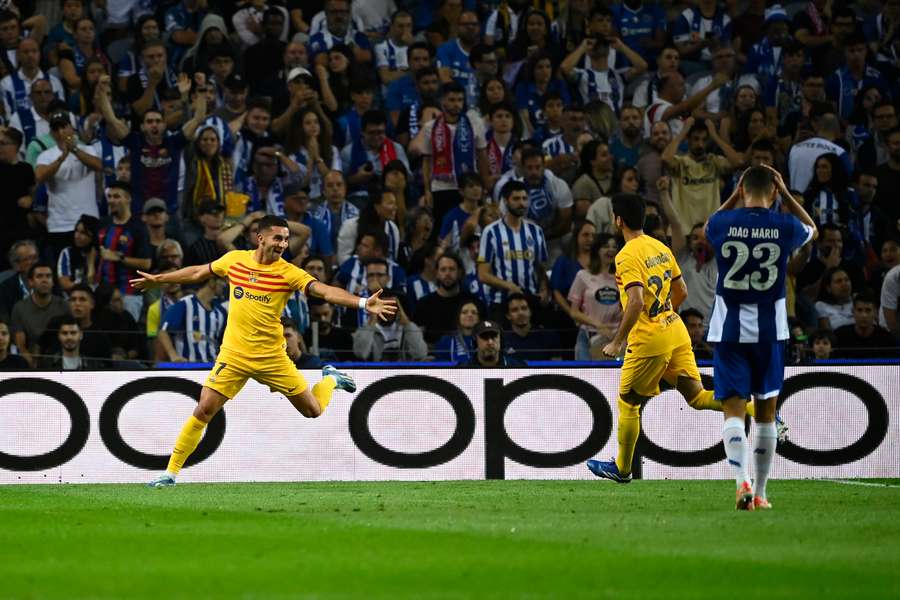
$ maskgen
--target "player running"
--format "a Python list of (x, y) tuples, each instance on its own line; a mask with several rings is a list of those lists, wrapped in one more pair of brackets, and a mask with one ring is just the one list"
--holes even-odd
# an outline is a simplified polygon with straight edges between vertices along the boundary
[(317, 418), (328, 406), (335, 388), (353, 393), (356, 388), (352, 378), (329, 365), (323, 366), (323, 379), (310, 389), (307, 383), (286, 354), (280, 317), (289, 298), (297, 290), (309, 296), (317, 296), (330, 303), (362, 309), (383, 319), (393, 315), (398, 308), (395, 300), (381, 300), (381, 289), (367, 298), (355, 296), (340, 288), (325, 285), (303, 270), (284, 260), (281, 256), (288, 247), (289, 231), (285, 219), (269, 215), (259, 220), (258, 247), (254, 250), (229, 252), (212, 263), (188, 267), (172, 272), (153, 275), (137, 271), (142, 277), (131, 281), (136, 288), (143, 290), (156, 285), (172, 283), (196, 284), (215, 276), (227, 278), (230, 283), (229, 314), (222, 345), (214, 366), (203, 386), (198, 404), (179, 434), (165, 473), (148, 484), (152, 487), (174, 486), (176, 477), (190, 454), (196, 449), (205, 428), (227, 401), (235, 396), (250, 377), (284, 395), (304, 417)]
[(611, 358), (620, 356), (627, 339), (627, 349), (621, 371), (618, 402), (618, 455), (611, 461), (588, 460), (586, 465), (595, 475), (621, 483), (629, 483), (632, 478), (631, 470), (634, 451), (640, 431), (640, 405), (659, 393), (661, 380), (677, 389), (691, 407), (700, 410), (722, 410), (722, 405), (714, 399), (713, 390), (704, 390), (696, 363), (689, 334), (676, 310), (687, 297), (688, 290), (681, 276), (681, 271), (670, 248), (642, 231), (645, 215), (645, 200), (636, 194), (617, 194), (612, 199), (614, 219), (626, 242), (615, 258), (617, 284), (624, 311), (623, 318), (614, 338), (603, 349), (603, 354)]
[[(736, 508), (740, 510), (771, 509), (766, 496), (766, 484), (774, 458), (777, 436), (775, 423), (777, 398), (783, 382), (785, 347), (789, 334), (785, 295), (786, 264), (792, 253), (818, 236), (814, 221), (788, 191), (780, 174), (768, 166), (747, 168), (733, 195), (710, 218), (706, 226), (706, 237), (715, 249), (718, 272), (716, 295), (707, 340), (714, 344), (714, 383), (716, 400), (722, 401), (726, 419), (723, 428), (723, 439), (727, 460), (735, 475), (737, 490)], [(755, 425), (753, 454), (755, 467), (755, 494), (750, 482), (750, 449), (744, 427), (745, 414), (752, 393), (755, 400)], [(784, 207), (789, 214), (769, 210), (779, 193)]]

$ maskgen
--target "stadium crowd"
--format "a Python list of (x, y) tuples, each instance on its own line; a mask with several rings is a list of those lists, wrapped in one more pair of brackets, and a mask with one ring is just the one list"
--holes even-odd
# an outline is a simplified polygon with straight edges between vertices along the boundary
[(292, 236), (287, 258), (322, 280), (362, 296), (383, 287), (403, 307), (389, 324), (296, 293), (284, 317), (288, 354), (302, 367), (329, 361), (456, 361), (475, 365), (518, 364), (523, 360), (596, 358), (619, 324), (622, 312), (612, 267), (619, 246), (609, 198), (619, 192), (641, 193), (649, 202), (644, 231), (669, 245), (678, 258), (690, 294), (681, 309), (699, 359), (712, 356), (703, 334), (714, 302), (717, 270), (702, 224), (732, 190), (744, 166), (769, 164), (782, 171), (819, 226), (819, 241), (791, 258), (788, 278), (792, 360), (898, 357), (900, 273), (900, 0), (862, 0), (854, 4), (817, 0), (781, 6), (764, 1), (665, 0), (660, 4), (595, 0), (244, 0), (2, 0), (0, 14), (0, 182), (0, 368), (86, 369), (214, 360), (227, 316), (227, 284), (215, 278), (195, 290), (173, 285), (142, 295), (129, 284), (137, 270), (159, 272), (210, 262), (229, 250), (254, 248), (256, 222), (267, 213), (288, 218)]

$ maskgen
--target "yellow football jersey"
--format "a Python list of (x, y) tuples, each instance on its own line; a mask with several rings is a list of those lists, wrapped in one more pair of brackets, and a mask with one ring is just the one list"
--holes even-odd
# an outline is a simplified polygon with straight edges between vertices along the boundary
[(628, 353), (635, 356), (654, 356), (665, 353), (674, 347), (690, 343), (690, 337), (678, 314), (673, 310), (670, 297), (672, 281), (681, 277), (681, 271), (672, 253), (668, 247), (649, 235), (643, 235), (627, 242), (615, 257), (616, 279), (623, 308), (627, 306), (627, 290), (634, 285), (642, 285), (644, 305), (637, 322), (628, 335)]
[(308, 285), (316, 279), (310, 274), (281, 258), (272, 264), (265, 265), (257, 263), (252, 251), (231, 251), (212, 263), (211, 268), (216, 275), (227, 278), (230, 285), (228, 319), (221, 348), (235, 352), (246, 357), (265, 357), (278, 356), (284, 353), (284, 338), (280, 318), (290, 297), (295, 290), (305, 292)]

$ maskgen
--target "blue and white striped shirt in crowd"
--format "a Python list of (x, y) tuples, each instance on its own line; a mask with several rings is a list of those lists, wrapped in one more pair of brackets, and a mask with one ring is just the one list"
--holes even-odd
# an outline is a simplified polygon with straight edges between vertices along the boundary
[(407, 283), (408, 295), (411, 300), (419, 300), (425, 296), (438, 290), (435, 282), (428, 281), (424, 279), (419, 275), (414, 275), (408, 279)]
[[(337, 282), (351, 294), (359, 295), (367, 289), (366, 268), (357, 255), (353, 255), (341, 264), (335, 277)], [(389, 278), (385, 288), (406, 292), (406, 275), (401, 266), (391, 259), (387, 259)]]
[(566, 142), (562, 134), (560, 134), (544, 141), (542, 145), (542, 149), (545, 156), (552, 159), (562, 155), (576, 153), (576, 148)]
[(293, 292), (289, 298), (282, 315), (293, 320), (301, 334), (305, 333), (308, 329), (310, 325), (310, 320), (308, 303), (307, 298), (303, 293), (298, 290)]
[(209, 311), (204, 307), (196, 296), (192, 294), (179, 300), (165, 312), (161, 329), (166, 331), (171, 336), (176, 352), (181, 356), (191, 362), (212, 362), (218, 353), (227, 319), (227, 310), (219, 303), (214, 301)]
[(406, 69), (408, 68), (407, 52), (408, 46), (397, 46), (389, 39), (386, 40), (376, 45), (374, 49), (376, 68), (387, 68), (391, 70)]
[(345, 200), (341, 202), (339, 214), (335, 215), (329, 208), (327, 202), (323, 202), (309, 212), (316, 219), (324, 223), (331, 238), (333, 247), (336, 247), (338, 235), (341, 225), (346, 221), (359, 216), (359, 210), (355, 205)]
[[(537, 295), (539, 291), (538, 271), (548, 259), (548, 252), (543, 230), (535, 223), (527, 219), (523, 219), (517, 231), (512, 229), (503, 218), (488, 225), (482, 232), (478, 263), (489, 263), (494, 276), (515, 284), (527, 294)], [(490, 295), (491, 304), (499, 304), (505, 302), (507, 291), (500, 289), (493, 289)]]

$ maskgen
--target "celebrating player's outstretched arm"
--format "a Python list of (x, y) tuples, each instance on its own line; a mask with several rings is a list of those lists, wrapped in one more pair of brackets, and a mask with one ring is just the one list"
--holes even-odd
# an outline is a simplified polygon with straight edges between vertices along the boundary
[(210, 264), (204, 264), (186, 267), (175, 271), (166, 273), (152, 274), (141, 271), (136, 271), (141, 277), (130, 280), (131, 285), (141, 291), (147, 290), (160, 285), (172, 283), (183, 284), (192, 284), (201, 283), (214, 275)]
[(382, 288), (367, 298), (353, 295), (341, 288), (327, 285), (317, 281), (310, 283), (307, 289), (307, 295), (322, 298), (327, 302), (352, 308), (364, 308), (368, 314), (376, 316), (385, 322), (397, 312), (397, 299), (381, 299)]

